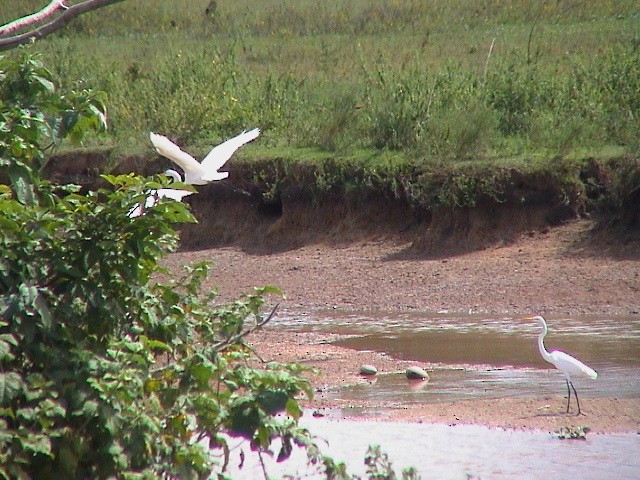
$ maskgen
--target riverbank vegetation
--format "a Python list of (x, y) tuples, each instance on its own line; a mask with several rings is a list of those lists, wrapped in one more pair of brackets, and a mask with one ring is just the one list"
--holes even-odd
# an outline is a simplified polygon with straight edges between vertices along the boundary
[[(240, 180), (258, 187), (266, 201), (277, 198), (291, 182), (313, 192), (355, 192), (379, 188), (414, 205), (473, 206), (485, 197), (499, 200), (521, 176), (532, 176), (569, 201), (590, 190), (622, 198), (637, 187), (635, 182), (615, 183), (620, 168), (635, 173), (640, 145), (640, 13), (637, 2), (545, 2), (535, 5), (521, 0), (430, 2), (402, 1), (337, 1), (330, 4), (273, 0), (259, 3), (193, 1), (186, 9), (180, 1), (130, 0), (81, 17), (53, 39), (29, 47), (42, 53), (64, 89), (86, 82), (108, 93), (110, 132), (84, 142), (88, 148), (106, 148), (110, 159), (103, 167), (108, 169), (127, 157), (155, 158), (148, 141), (149, 130), (169, 134), (191, 152), (204, 154), (211, 145), (246, 128), (258, 126), (264, 130), (259, 140), (238, 154), (236, 165), (247, 162), (253, 174)], [(34, 8), (35, 1), (1, 8), (0, 18), (9, 18)], [(607, 178), (590, 175), (594, 162)]]

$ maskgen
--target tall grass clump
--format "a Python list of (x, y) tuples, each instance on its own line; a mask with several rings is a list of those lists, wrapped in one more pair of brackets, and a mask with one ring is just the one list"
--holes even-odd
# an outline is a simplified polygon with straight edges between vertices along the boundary
[[(109, 94), (111, 137), (128, 144), (134, 138), (148, 138), (148, 131), (168, 132), (176, 140), (185, 143), (203, 143), (210, 145), (213, 137), (220, 140), (247, 128), (259, 126), (264, 130), (273, 130), (272, 138), (278, 138), (288, 144), (298, 135), (293, 120), (306, 105), (299, 97), (304, 82), (285, 74), (268, 74), (256, 77), (242, 70), (235, 46), (223, 51), (207, 43), (191, 48), (177, 37), (168, 34), (166, 51), (161, 54), (144, 50), (139, 55), (125, 56), (99, 62), (82, 54), (82, 44), (66, 39), (57, 40), (51, 50), (56, 53), (52, 68), (66, 88), (74, 84), (66, 79), (83, 77)], [(134, 40), (126, 40), (123, 45), (131, 46)]]
[(596, 64), (593, 73), (594, 79), (593, 84), (599, 87), (592, 95), (599, 100), (606, 129), (605, 135), (617, 143), (632, 146), (635, 152), (640, 149), (640, 138), (638, 134), (640, 130), (640, 41), (633, 48), (627, 47), (615, 46), (603, 55), (601, 61)]
[(364, 104), (364, 93), (362, 87), (350, 85), (342, 88), (338, 86), (333, 91), (320, 87), (316, 92), (309, 92), (305, 106), (300, 108), (295, 145), (302, 147), (317, 148), (326, 152), (351, 152), (355, 149), (367, 146), (364, 130), (366, 114)]
[[(373, 148), (402, 151), (438, 159), (466, 159), (523, 152), (548, 151), (555, 155), (563, 155), (578, 148), (599, 148), (612, 143), (631, 146), (636, 135), (640, 110), (638, 103), (640, 59), (638, 49), (617, 46), (606, 51), (589, 62), (581, 61), (553, 67), (542, 65), (514, 55), (496, 61), (483, 73), (471, 71), (458, 64), (449, 64), (436, 71), (427, 70), (416, 64), (397, 70), (382, 68), (379, 63), (373, 68), (362, 68), (367, 113), (366, 134)], [(509, 150), (511, 145), (520, 145), (518, 152)]]
[(251, 78), (241, 86), (247, 106), (247, 116), (257, 124), (261, 125), (263, 129), (271, 131), (271, 144), (278, 143), (290, 144), (295, 143), (305, 132), (300, 131), (300, 119), (309, 117), (308, 100), (302, 93), (305, 89), (305, 82), (288, 74), (278, 74), (270, 73), (262, 77)]
[(380, 149), (409, 150), (435, 158), (466, 158), (482, 156), (490, 146), (496, 128), (495, 113), (482, 99), (480, 78), (457, 66), (449, 65), (440, 72), (432, 73), (414, 67), (398, 72), (388, 73), (378, 69), (375, 75), (368, 76), (370, 112), (369, 123), (369, 132), (372, 146)]
[(370, 112), (370, 137), (372, 146), (376, 148), (388, 148), (392, 150), (401, 150), (416, 147), (422, 132), (430, 114), (431, 94), (427, 75), (416, 72), (387, 73), (378, 69), (370, 80), (368, 101)]
[(576, 61), (550, 68), (524, 62), (512, 62), (499, 64), (489, 74), (486, 85), (486, 101), (497, 113), (499, 130), (504, 137), (520, 136), (526, 140), (531, 149), (551, 151), (555, 154), (563, 155), (578, 147), (601, 147), (612, 144), (632, 146), (638, 132), (640, 112), (640, 50), (633, 46), (614, 46), (589, 61)]
[(545, 104), (550, 98), (552, 88), (547, 84), (551, 76), (546, 76), (534, 65), (524, 64), (518, 61), (505, 62), (492, 69), (486, 79), (484, 95), (487, 104), (495, 110), (498, 118), (498, 127), (501, 133), (506, 136), (520, 134), (526, 132), (530, 124), (534, 110), (547, 108)]
[(224, 58), (215, 50), (204, 49), (199, 51), (174, 51), (167, 57), (158, 58), (154, 63), (133, 62), (120, 69), (107, 72), (100, 78), (99, 86), (109, 92), (114, 111), (114, 127), (117, 132), (124, 130), (139, 132), (150, 130), (168, 132), (183, 141), (191, 141), (204, 131), (209, 132), (214, 131), (226, 134), (245, 128), (245, 123), (249, 118), (244, 97), (239, 91), (232, 58)]

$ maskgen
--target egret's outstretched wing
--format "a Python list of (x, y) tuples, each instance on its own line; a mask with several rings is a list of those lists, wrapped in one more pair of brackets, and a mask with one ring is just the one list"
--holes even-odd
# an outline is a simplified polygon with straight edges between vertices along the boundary
[(199, 162), (189, 154), (183, 151), (179, 147), (164, 136), (150, 132), (150, 139), (159, 154), (171, 160), (187, 171), (198, 171), (202, 168)]
[(212, 149), (202, 161), (201, 165), (207, 172), (207, 177), (221, 168), (231, 157), (236, 150), (245, 144), (253, 140), (259, 136), (260, 132), (259, 127), (246, 132), (244, 132), (218, 145)]

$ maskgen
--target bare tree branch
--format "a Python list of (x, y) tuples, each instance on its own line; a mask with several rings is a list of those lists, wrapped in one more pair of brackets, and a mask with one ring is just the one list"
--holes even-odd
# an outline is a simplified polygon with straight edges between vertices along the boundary
[[(64, 27), (74, 18), (84, 13), (101, 8), (106, 6), (124, 1), (125, 0), (87, 0), (72, 6), (65, 7), (63, 1), (60, 0), (53, 2), (47, 7), (39, 12), (30, 16), (22, 18), (3, 26), (1, 32), (6, 28), (19, 21), (21, 27), (31, 25), (38, 20), (33, 20), (33, 15), (39, 16), (38, 21), (51, 15), (59, 9), (63, 8), (62, 12), (57, 18), (46, 24), (25, 33), (5, 38), (0, 38), (0, 51), (8, 50), (23, 44), (38, 40)], [(52, 11), (47, 10), (56, 6)], [(11, 27), (13, 32), (16, 28)], [(46, 10), (45, 15), (41, 14)]]
[(65, 0), (52, 0), (50, 4), (38, 12), (31, 14), (8, 23), (5, 25), (0, 27), (0, 37), (5, 37), (27, 26), (35, 24), (54, 14), (58, 9), (67, 8), (63, 5)]
[(265, 325), (275, 316), (277, 308), (279, 307), (279, 304), (276, 304), (270, 313), (265, 319), (261, 319), (257, 321), (256, 325), (228, 338), (221, 341), (213, 345), (214, 350), (219, 350), (224, 346), (236, 343), (240, 341), (245, 337), (255, 331), (261, 328)]

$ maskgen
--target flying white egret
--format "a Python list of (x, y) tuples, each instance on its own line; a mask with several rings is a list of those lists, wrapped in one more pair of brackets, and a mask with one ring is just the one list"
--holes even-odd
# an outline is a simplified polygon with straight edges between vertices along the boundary
[[(231, 157), (238, 148), (258, 137), (260, 133), (260, 129), (256, 128), (250, 131), (246, 131), (214, 147), (200, 163), (198, 161), (164, 136), (150, 132), (150, 139), (159, 154), (173, 161), (183, 169), (185, 174), (184, 183), (189, 184), (202, 185), (227, 178), (229, 174), (228, 172), (220, 172), (219, 170)], [(181, 180), (179, 173), (174, 170), (168, 170), (164, 173), (172, 176), (176, 175)]]
[[(161, 198), (169, 198), (176, 201), (182, 201), (183, 198), (195, 192), (183, 189), (160, 188), (162, 189), (152, 190), (150, 195), (148, 195), (143, 205), (139, 204), (134, 207), (128, 212), (128, 216), (131, 218), (137, 217), (144, 214), (145, 210), (154, 206), (158, 203)], [(172, 177), (174, 181), (181, 182), (181, 178), (177, 173), (172, 171), (172, 173), (167, 173), (168, 176)]]
[(578, 416), (581, 412), (577, 392), (571, 380), (571, 375), (586, 375), (596, 380), (598, 373), (580, 361), (565, 352), (556, 350), (548, 352), (544, 345), (544, 338), (548, 331), (545, 319), (541, 316), (527, 317), (527, 320), (535, 321), (542, 327), (543, 331), (538, 337), (538, 348), (544, 360), (552, 364), (564, 375), (566, 382), (568, 391), (567, 414), (569, 411), (571, 393), (570, 386), (573, 390), (576, 400), (578, 411)]

